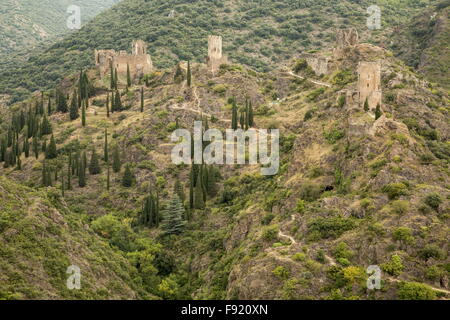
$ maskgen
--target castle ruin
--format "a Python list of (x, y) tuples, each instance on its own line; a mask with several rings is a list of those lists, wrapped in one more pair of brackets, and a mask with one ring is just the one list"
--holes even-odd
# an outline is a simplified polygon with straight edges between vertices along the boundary
[(301, 57), (305, 59), (307, 63), (315, 73), (315, 74), (319, 76), (323, 75), (328, 74), (329, 68), (329, 61), (330, 59), (325, 57), (312, 54), (302, 54)]
[(208, 55), (207, 59), (208, 69), (213, 73), (217, 72), (221, 64), (223, 64), (227, 63), (227, 57), (223, 55), (222, 48), (222, 38), (223, 37), (219, 36), (210, 35), (209, 37), (208, 35)]
[(367, 98), (370, 110), (375, 109), (378, 104), (381, 106), (382, 99), (381, 82), (381, 62), (360, 62), (358, 66), (358, 81), (359, 103), (360, 106), (363, 106)]
[(336, 35), (336, 47), (333, 52), (335, 57), (338, 59), (342, 59), (345, 55), (345, 50), (351, 47), (358, 45), (359, 41), (359, 35), (356, 29), (354, 28), (350, 28), (348, 29), (343, 29), (337, 30)]
[(113, 68), (117, 69), (118, 75), (127, 75), (127, 68), (129, 67), (132, 79), (138, 79), (149, 73), (153, 70), (153, 64), (150, 56), (147, 52), (146, 43), (141, 40), (135, 40), (132, 44), (132, 53), (130, 54), (123, 50), (117, 52), (114, 50), (95, 50), (95, 63), (99, 70), (100, 76), (101, 78), (110, 73), (111, 63)]

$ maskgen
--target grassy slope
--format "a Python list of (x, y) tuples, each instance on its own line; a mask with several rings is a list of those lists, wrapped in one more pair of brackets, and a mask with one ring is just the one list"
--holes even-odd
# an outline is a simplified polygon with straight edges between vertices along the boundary
[[(30, 58), (28, 63), (20, 64), (10, 61), (1, 67), (0, 76), (4, 80), (0, 85), (0, 93), (13, 95), (14, 100), (23, 97), (31, 90), (49, 89), (69, 73), (93, 64), (92, 55), (95, 48), (129, 49), (132, 40), (139, 38), (149, 42), (149, 50), (157, 67), (165, 67), (173, 65), (180, 60), (193, 59), (197, 61), (205, 61), (207, 36), (212, 33), (224, 35), (225, 50), (232, 60), (259, 70), (266, 70), (282, 64), (289, 58), (303, 51), (318, 49), (328, 46), (333, 42), (335, 28), (354, 26), (358, 28), (366, 39), (376, 42), (382, 42), (384, 33), (403, 21), (413, 12), (428, 4), (428, 0), (387, 1), (383, 0), (376, 1), (383, 9), (383, 30), (369, 33), (365, 26), (366, 22), (366, 7), (373, 5), (373, 1), (341, 1), (337, 4), (331, 0), (309, 1), (263, 0), (251, 1), (237, 0), (217, 1), (143, 0), (126, 0), (100, 15), (81, 30), (70, 35), (44, 52), (38, 52)], [(175, 18), (169, 18), (168, 14), (175, 9)]]

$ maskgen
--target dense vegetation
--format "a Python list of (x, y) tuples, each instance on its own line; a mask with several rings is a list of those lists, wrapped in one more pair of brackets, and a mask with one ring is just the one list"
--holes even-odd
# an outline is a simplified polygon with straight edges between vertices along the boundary
[[(367, 15), (366, 10), (374, 1), (359, 1), (305, 0), (301, 1), (273, 0), (216, 0), (212, 1), (200, 0), (195, 1), (179, 0), (124, 0), (89, 23), (81, 30), (72, 34), (48, 49), (33, 55), (27, 63), (18, 63), (14, 59), (3, 64), (0, 69), (0, 92), (13, 96), (13, 101), (23, 98), (31, 91), (49, 88), (72, 72), (93, 64), (93, 50), (97, 48), (123, 50), (130, 50), (131, 40), (141, 39), (149, 43), (149, 51), (157, 67), (162, 68), (174, 65), (180, 60), (204, 61), (206, 57), (206, 43), (208, 34), (221, 34), (224, 39), (225, 53), (235, 62), (263, 71), (279, 66), (290, 58), (302, 52), (324, 48), (333, 43), (335, 28), (354, 26), (361, 30), (365, 29)], [(430, 0), (400, 0), (390, 1), (380, 0), (374, 2), (381, 6), (383, 14), (383, 29), (372, 34), (370, 41), (378, 42), (383, 40), (382, 34), (394, 26), (407, 20), (411, 13), (421, 9), (428, 4)], [(174, 9), (174, 17), (169, 17), (170, 11)]]

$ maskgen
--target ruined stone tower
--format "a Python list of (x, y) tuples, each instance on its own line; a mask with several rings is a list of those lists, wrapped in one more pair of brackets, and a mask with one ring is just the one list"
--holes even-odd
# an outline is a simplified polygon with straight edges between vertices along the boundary
[(354, 28), (351, 28), (347, 29), (343, 29), (337, 30), (336, 35), (336, 47), (333, 52), (336, 59), (341, 59), (345, 57), (345, 51), (349, 48), (356, 46), (359, 42), (359, 36), (357, 30)]
[(223, 55), (222, 48), (222, 38), (223, 37), (219, 36), (210, 35), (209, 37), (208, 35), (208, 54), (207, 61), (209, 70), (214, 73), (218, 70), (221, 64), (223, 64), (227, 63), (227, 57)]
[(359, 100), (359, 104), (362, 108), (367, 98), (370, 110), (375, 109), (377, 105), (382, 103), (381, 76), (381, 62), (360, 62), (358, 66), (358, 84)]
[(147, 54), (146, 43), (140, 39), (132, 42), (132, 53), (130, 54), (123, 50), (117, 52), (114, 50), (95, 50), (95, 58), (96, 66), (98, 67), (101, 79), (102, 78), (110, 73), (110, 63), (117, 71), (119, 76), (126, 76), (127, 70), (127, 66), (129, 66), (132, 79), (137, 79), (149, 73), (153, 70), (153, 64), (150, 55)]

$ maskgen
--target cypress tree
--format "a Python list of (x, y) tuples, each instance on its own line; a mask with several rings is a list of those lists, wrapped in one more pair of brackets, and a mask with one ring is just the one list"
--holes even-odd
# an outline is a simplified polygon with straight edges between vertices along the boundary
[(97, 154), (95, 148), (94, 148), (92, 152), (91, 158), (89, 166), (89, 173), (92, 175), (100, 174), (101, 170)]
[(83, 153), (83, 159), (80, 161), (78, 171), (78, 181), (79, 187), (83, 187), (82, 188), (86, 186), (86, 164), (84, 160), (85, 153)]
[(364, 104), (364, 111), (367, 111), (365, 112), (369, 111), (370, 108), (369, 107), (368, 98), (366, 98)]
[(134, 175), (132, 172), (129, 164), (127, 164), (125, 168), (124, 174), (122, 180), (122, 186), (125, 187), (131, 187), (133, 183), (134, 179)]
[(118, 74), (117, 69), (115, 69), (114, 76), (114, 88), (117, 92), (118, 88)]
[(23, 148), (25, 155), (26, 158), (30, 157), (29, 156), (29, 142), (27, 136), (28, 135), (25, 135), (24, 140)]
[(116, 145), (113, 152), (113, 171), (116, 173), (120, 172), (121, 168), (121, 163), (119, 150), (117, 145)]
[(82, 122), (82, 126), (85, 127), (86, 125), (86, 111), (85, 104), (83, 104), (82, 107), (82, 119), (81, 117)]
[(177, 178), (175, 182), (174, 189), (174, 193), (176, 193), (179, 197), (182, 203), (184, 204), (185, 198), (184, 188), (183, 187), (180, 182), (178, 178)]
[(237, 107), (235, 99), (233, 99), (232, 110), (232, 125), (231, 125), (233, 130), (237, 130), (238, 128), (238, 121), (237, 117), (238, 117), (237, 111)]
[(21, 160), (19, 155), (17, 158), (17, 164), (16, 169), (20, 171), (21, 169), (22, 171)]
[(66, 96), (61, 92), (59, 91), (57, 91), (57, 111), (63, 113), (64, 113), (68, 112), (68, 108)]
[(110, 189), (110, 165), (108, 161), (107, 163), (107, 191), (111, 190)]
[(76, 91), (74, 91), (71, 102), (70, 107), (70, 115), (69, 113), (70, 120), (74, 120), (78, 118), (79, 117), (78, 104), (78, 95)]
[(248, 122), (250, 127), (254, 127), (255, 123), (254, 122), (254, 116), (253, 109), (251, 101), (249, 101), (249, 107), (248, 105), (249, 110), (248, 115)]
[(144, 110), (144, 90), (142, 86), (141, 89), (141, 101), (140, 112), (142, 113)]
[(37, 138), (35, 137), (33, 137), (32, 142), (32, 148), (36, 159), (38, 159), (39, 155), (39, 146), (37, 140)]
[(112, 61), (110, 61), (110, 88), (112, 91), (115, 87), (114, 83), (115, 83), (114, 75), (114, 71)]
[(190, 61), (188, 61), (187, 70), (187, 86), (190, 87), (191, 87), (192, 77), (190, 63)]
[(49, 95), (47, 109), (47, 114), (50, 115), (52, 114), (52, 107), (51, 102), (51, 98)]
[(52, 134), (52, 127), (50, 121), (48, 120), (47, 115), (44, 114), (41, 126), (41, 131), (42, 135)]
[(242, 109), (240, 112), (240, 117), (239, 121), (241, 129), (244, 129), (245, 121), (245, 117), (244, 112)]
[(189, 208), (192, 209), (194, 208), (194, 168), (193, 170), (194, 165), (191, 165), (190, 175), (189, 180)]
[(116, 90), (115, 96), (114, 111), (120, 111), (122, 110), (122, 106), (121, 97), (119, 91)]
[(131, 87), (132, 83), (131, 82), (131, 76), (129, 64), (127, 64), (127, 86), (130, 87)]
[(106, 128), (105, 127), (104, 142), (104, 155), (103, 159), (105, 162), (109, 162), (108, 145), (108, 133)]
[(166, 210), (163, 211), (164, 220), (162, 226), (165, 232), (165, 235), (180, 234), (183, 230), (185, 225), (185, 221), (183, 219), (185, 210), (177, 194), (174, 194), (171, 199), (168, 205)]
[(382, 114), (380, 104), (377, 104), (375, 112), (375, 120), (379, 119), (380, 118)]
[(65, 196), (65, 192), (64, 179), (64, 175), (62, 175), (61, 178), (61, 192), (63, 198)]
[(204, 191), (203, 187), (201, 171), (199, 171), (194, 189), (194, 208), (197, 209), (204, 209), (205, 205), (204, 198)]
[(49, 146), (46, 149), (46, 159), (53, 159), (57, 157), (57, 150), (55, 140), (53, 134), (51, 137)]
[(109, 101), (109, 93), (107, 93), (106, 106), (106, 108), (107, 118), (111, 117), (110, 116)]
[(212, 197), (216, 196), (217, 194), (218, 189), (217, 184), (217, 169), (213, 166), (211, 166), (208, 171), (208, 177), (206, 185), (206, 189), (209, 196)]

